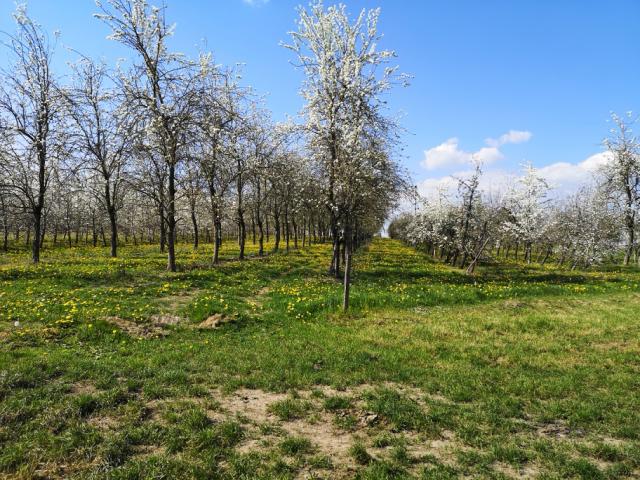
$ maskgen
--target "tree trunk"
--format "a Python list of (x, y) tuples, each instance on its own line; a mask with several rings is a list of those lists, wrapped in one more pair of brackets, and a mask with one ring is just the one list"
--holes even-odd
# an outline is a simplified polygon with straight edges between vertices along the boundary
[(175, 245), (176, 237), (175, 199), (175, 163), (171, 162), (169, 166), (168, 185), (168, 201), (167, 216), (168, 236), (167, 240), (168, 254), (168, 260), (167, 269), (172, 272), (176, 271)]
[(92, 214), (92, 243), (93, 247), (97, 247), (98, 237), (97, 228), (96, 223), (95, 214), (96, 213)]
[(194, 231), (194, 249), (197, 250), (199, 246), (199, 234), (197, 220), (194, 209), (192, 209), (191, 214), (191, 218)]
[(256, 243), (256, 226), (255, 215), (252, 215), (251, 218), (252, 239), (252, 245), (255, 245)]
[(294, 235), (294, 248), (297, 249), (298, 249), (298, 229), (297, 224), (295, 220), (295, 215), (292, 219), (292, 223)]
[(628, 242), (626, 247), (625, 252), (623, 263), (625, 266), (629, 265), (633, 253), (635, 241), (635, 221), (634, 214), (629, 207), (626, 214), (625, 223), (627, 234), (627, 238)]
[[(32, 247), (32, 259), (33, 263), (38, 263), (40, 259), (41, 238), (40, 233), (41, 226), (42, 206), (38, 204), (33, 210), (33, 221), (34, 233)], [(29, 238), (29, 235), (26, 236)]]
[[(159, 206), (160, 234), (159, 243), (160, 241), (160, 249), (161, 253), (165, 253), (166, 241), (167, 243), (166, 229), (166, 225), (164, 213), (164, 206), (162, 201)], [(125, 236), (127, 229), (125, 227)], [(127, 240), (125, 237), (125, 243)]]
[(257, 215), (258, 238), (258, 242), (259, 248), (258, 254), (261, 258), (264, 254), (264, 232), (263, 223), (260, 214)]
[(238, 230), (239, 260), (243, 260), (245, 257), (246, 226), (245, 224), (243, 204), (243, 183), (242, 174), (238, 174), (236, 183), (237, 191), (237, 201), (238, 203), (237, 212)]
[(245, 221), (242, 215), (239, 219), (239, 234), (238, 232), (239, 238), (239, 259), (242, 260), (245, 258), (245, 254), (246, 232), (246, 228)]
[(33, 217), (34, 235), (32, 247), (32, 259), (33, 263), (38, 263), (40, 260), (41, 240), (41, 230), (42, 214), (44, 207), (46, 188), (46, 161), (47, 157), (46, 152), (46, 143), (41, 142), (37, 145), (38, 163), (38, 195), (36, 204), (33, 207)]
[(332, 248), (332, 259), (331, 264), (329, 270), (329, 274), (334, 276), (336, 278), (340, 278), (340, 242), (337, 224), (337, 220), (332, 215), (331, 224)]
[[(117, 251), (118, 235), (116, 209), (111, 205), (108, 209), (108, 213), (110, 225), (111, 232), (110, 239), (110, 255), (113, 259), (117, 257)], [(103, 238), (103, 244), (105, 241), (104, 230), (102, 234)]]
[(218, 215), (215, 215), (214, 222), (214, 244), (213, 263), (218, 265), (219, 261), (219, 253), (222, 241), (222, 226), (221, 221)]
[(285, 229), (285, 236), (286, 250), (287, 254), (289, 252), (290, 238), (290, 227), (288, 213), (288, 207), (285, 207), (284, 219)]
[(334, 275), (336, 279), (341, 278), (341, 271), (340, 267), (341, 263), (341, 238), (337, 235), (333, 245), (334, 265), (335, 263), (334, 271)]
[(276, 252), (280, 251), (279, 250), (280, 243), (281, 237), (281, 230), (279, 214), (275, 214), (274, 217), (274, 247), (273, 251)]
[(343, 310), (347, 311), (349, 307), (350, 293), (351, 274), (352, 258), (352, 238), (351, 233), (349, 228), (346, 228), (344, 234), (344, 249), (345, 253), (344, 270), (343, 299)]
[(48, 217), (46, 211), (43, 214), (42, 224), (40, 238), (40, 243), (41, 249), (43, 245), (44, 245), (45, 241), (47, 227), (47, 223)]
[(304, 249), (307, 239), (307, 226), (306, 219), (303, 219), (302, 238), (302, 246)]
[(267, 214), (265, 217), (266, 236), (266, 242), (269, 243), (270, 239), (270, 230), (269, 221), (269, 217)]
[(473, 274), (475, 270), (475, 268), (481, 255), (489, 241), (488, 237), (484, 243), (483, 243), (478, 251), (470, 263), (466, 271), (466, 274), (469, 275)]
[(8, 217), (6, 207), (3, 203), (3, 251), (7, 252), (8, 250), (8, 242), (9, 232)]

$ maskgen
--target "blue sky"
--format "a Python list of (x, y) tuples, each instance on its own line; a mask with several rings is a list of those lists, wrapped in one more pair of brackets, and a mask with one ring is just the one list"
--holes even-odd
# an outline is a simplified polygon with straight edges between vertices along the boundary
[[(380, 29), (384, 34), (383, 47), (396, 50), (401, 70), (414, 76), (411, 86), (390, 95), (389, 101), (392, 113), (403, 112), (405, 155), (404, 162), (424, 192), (448, 181), (448, 175), (468, 169), (464, 163), (474, 151), (487, 159), (487, 182), (502, 183), (505, 175), (516, 170), (527, 160), (548, 174), (553, 185), (568, 191), (587, 178), (592, 166), (598, 164), (601, 140), (607, 133), (609, 111), (640, 111), (640, 0), (452, 0), (444, 1), (354, 0), (345, 2), (354, 16), (362, 8), (382, 7)], [(295, 26), (297, 0), (167, 0), (169, 20), (177, 24), (174, 48), (193, 54), (204, 39), (219, 63), (243, 62), (246, 82), (268, 95), (268, 104), (278, 120), (297, 112), (302, 104), (297, 94), (302, 77), (289, 63), (292, 54), (278, 45)], [(51, 32), (57, 29), (62, 33), (58, 50), (61, 72), (67, 59), (73, 56), (62, 48), (68, 45), (86, 54), (112, 61), (129, 53), (106, 39), (107, 29), (91, 15), (96, 11), (93, 0), (30, 0), (28, 12)], [(2, 0), (0, 7), (0, 31), (14, 31), (11, 13), (15, 5), (9, 0)], [(3, 53), (0, 62), (7, 62)]]

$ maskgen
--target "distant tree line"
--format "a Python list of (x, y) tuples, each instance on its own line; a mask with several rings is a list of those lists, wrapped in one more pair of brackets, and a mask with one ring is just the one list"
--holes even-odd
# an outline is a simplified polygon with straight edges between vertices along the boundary
[(505, 258), (543, 265), (550, 262), (574, 268), (586, 268), (596, 263), (620, 261), (625, 265), (640, 261), (640, 249), (638, 216), (640, 212), (640, 144), (631, 129), (634, 120), (631, 114), (620, 116), (613, 114), (612, 121), (614, 126), (604, 143), (607, 149), (607, 160), (595, 174), (594, 181), (567, 198), (554, 198), (550, 196), (550, 186), (537, 170), (529, 165), (525, 166), (524, 173), (501, 195), (486, 195), (479, 186), (483, 168), (478, 162), (473, 173), (466, 178), (458, 178), (458, 192), (453, 198), (442, 191), (436, 199), (424, 200), (420, 208), (397, 217), (389, 226), (389, 234), (425, 250), (443, 261), (472, 273), (479, 262)]

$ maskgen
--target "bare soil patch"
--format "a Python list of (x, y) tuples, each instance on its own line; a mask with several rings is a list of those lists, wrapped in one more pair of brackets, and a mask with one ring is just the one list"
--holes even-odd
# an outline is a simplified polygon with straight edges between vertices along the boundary
[(517, 468), (507, 463), (503, 462), (495, 462), (492, 467), (495, 471), (502, 474), (508, 478), (521, 479), (529, 479), (536, 478), (540, 475), (539, 469), (534, 466), (536, 465), (528, 464)]
[(120, 424), (117, 418), (112, 416), (100, 415), (92, 415), (86, 420), (89, 424), (101, 430), (115, 430)]
[(536, 429), (537, 435), (545, 437), (550, 437), (558, 439), (565, 439), (571, 436), (582, 436), (586, 433), (580, 429), (571, 429), (563, 420), (557, 420), (555, 421), (539, 424)]
[(160, 325), (152, 323), (140, 323), (114, 316), (104, 318), (106, 321), (133, 337), (138, 338), (156, 338), (165, 336), (169, 333), (160, 326)]
[(259, 308), (263, 307), (265, 299), (264, 297), (270, 293), (272, 287), (266, 286), (259, 290), (256, 294), (248, 298), (247, 297), (247, 302), (255, 308)]
[(213, 329), (218, 328), (225, 324), (234, 322), (234, 318), (218, 313), (210, 316), (205, 320), (199, 324), (198, 323), (198, 328), (203, 329)]
[[(266, 452), (279, 443), (285, 436), (302, 437), (309, 439), (313, 445), (316, 453), (330, 458), (334, 466), (330, 478), (352, 478), (358, 466), (350, 452), (351, 447), (356, 443), (364, 444), (374, 457), (383, 458), (389, 454), (390, 448), (377, 448), (373, 446), (375, 436), (388, 431), (387, 426), (375, 413), (367, 411), (365, 402), (359, 398), (366, 391), (376, 387), (366, 384), (340, 390), (326, 386), (320, 386), (312, 391), (297, 391), (293, 397), (283, 393), (275, 393), (254, 389), (240, 389), (228, 396), (215, 396), (222, 408), (211, 413), (211, 417), (219, 421), (227, 415), (232, 415), (249, 422), (245, 439), (237, 448), (238, 453), (246, 453), (258, 451)], [(461, 447), (461, 443), (452, 432), (446, 432), (441, 439), (424, 439), (418, 433), (402, 432), (392, 434), (401, 436), (407, 444), (407, 448), (412, 457), (421, 457), (431, 455), (446, 463), (452, 457), (451, 452)], [(313, 404), (310, 412), (302, 418), (297, 418), (289, 421), (281, 420), (270, 411), (270, 405), (288, 398), (295, 398)], [(323, 399), (331, 396), (345, 396), (354, 399), (351, 407), (337, 411), (325, 411), (322, 406)], [(421, 401), (426, 397), (422, 391), (405, 386), (389, 383), (377, 385), (396, 389), (411, 397)], [(347, 416), (354, 417), (357, 421), (347, 428), (341, 427), (336, 420)], [(305, 468), (300, 474), (299, 478), (311, 478), (311, 473)]]
[(175, 313), (182, 308), (187, 306), (201, 291), (200, 289), (195, 289), (191, 290), (185, 291), (180, 294), (164, 296), (157, 299), (157, 303), (163, 307), (162, 309), (168, 312)]
[(73, 395), (90, 394), (94, 394), (98, 392), (97, 388), (91, 383), (82, 381), (80, 382), (76, 382), (71, 385), (71, 392)]
[(179, 316), (168, 314), (158, 314), (150, 317), (150, 321), (154, 324), (163, 326), (166, 325), (176, 325), (185, 321), (185, 319)]

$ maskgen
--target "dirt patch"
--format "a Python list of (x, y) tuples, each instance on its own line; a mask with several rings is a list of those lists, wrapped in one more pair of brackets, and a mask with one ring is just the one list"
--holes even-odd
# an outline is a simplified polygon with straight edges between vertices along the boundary
[(563, 420), (556, 420), (556, 421), (539, 424), (536, 429), (537, 435), (545, 437), (550, 437), (558, 439), (563, 439), (573, 436), (583, 437), (585, 433), (582, 429), (571, 429)]
[(0, 473), (0, 479), (19, 478), (38, 478), (55, 479), (82, 478), (82, 473), (96, 467), (95, 462), (81, 461), (77, 462), (70, 462), (62, 464), (59, 464), (55, 462), (46, 462), (39, 464), (27, 477), (26, 473), (22, 476), (4, 476)]
[(473, 449), (467, 446), (456, 436), (454, 432), (447, 430), (443, 430), (440, 434), (440, 438), (427, 438), (415, 432), (402, 432), (402, 436), (407, 442), (407, 451), (410, 457), (416, 459), (416, 466), (419, 467), (422, 459), (436, 458), (439, 463), (455, 468), (457, 466), (456, 459), (456, 452), (463, 451), (470, 451)]
[[(290, 397), (286, 394), (265, 392), (261, 390), (247, 389), (241, 389), (228, 396), (219, 398), (222, 411), (248, 420), (255, 426), (249, 430), (246, 440), (236, 448), (239, 453), (246, 453), (254, 451), (267, 450), (285, 436), (291, 436), (308, 438), (317, 449), (317, 453), (325, 455), (332, 459), (333, 463), (342, 470), (355, 468), (355, 464), (349, 454), (349, 450), (356, 438), (356, 433), (344, 431), (335, 426), (332, 415), (321, 410), (319, 403), (315, 404), (311, 418), (297, 419), (290, 421), (282, 421), (269, 411), (269, 406)], [(311, 392), (298, 392), (298, 396), (308, 401), (312, 399)], [(261, 432), (260, 427), (266, 427), (273, 432), (265, 434)]]
[(244, 441), (235, 449), (237, 453), (243, 454), (247, 454), (258, 451), (262, 451), (267, 449), (272, 446), (274, 442), (271, 438), (262, 437), (260, 438), (249, 438)]
[(163, 310), (174, 313), (190, 304), (191, 302), (201, 291), (200, 289), (195, 289), (186, 291), (181, 294), (175, 295), (164, 296), (157, 299), (158, 304), (164, 307)]
[(628, 340), (624, 340), (617, 342), (611, 342), (597, 343), (593, 344), (593, 348), (598, 350), (607, 352), (610, 351), (616, 351), (622, 353), (636, 352), (640, 352), (640, 342)]
[(80, 381), (82, 382), (78, 382), (71, 384), (70, 390), (73, 395), (78, 395), (85, 394), (92, 395), (98, 392), (97, 388), (93, 384), (89, 382), (84, 382)]
[(493, 464), (493, 468), (496, 472), (500, 473), (508, 478), (522, 479), (526, 479), (537, 478), (539, 475), (539, 469), (533, 465), (529, 464), (517, 467), (504, 462), (496, 462)]
[(598, 439), (603, 443), (618, 447), (627, 445), (628, 442), (624, 440), (607, 436), (603, 436)]
[[(416, 399), (423, 399), (427, 396), (420, 390), (391, 383), (374, 386), (366, 384), (340, 390), (326, 386), (318, 386), (312, 391), (297, 391), (293, 396), (282, 393), (273, 393), (255, 389), (239, 389), (231, 395), (216, 397), (222, 407), (209, 415), (216, 421), (221, 421), (228, 415), (233, 415), (245, 422), (247, 433), (244, 440), (236, 449), (238, 453), (265, 452), (271, 450), (286, 436), (303, 437), (312, 441), (316, 453), (330, 458), (334, 466), (329, 478), (352, 478), (358, 466), (349, 451), (356, 442), (363, 444), (374, 457), (384, 458), (390, 454), (390, 448), (374, 448), (374, 438), (381, 433), (388, 431), (384, 420), (366, 409), (366, 402), (360, 398), (364, 392), (382, 386), (394, 388)], [(405, 439), (410, 455), (415, 458), (433, 456), (445, 463), (451, 463), (453, 458), (452, 452), (463, 447), (453, 432), (443, 432), (441, 439), (425, 439), (415, 432), (402, 432), (401, 436)], [(287, 421), (281, 420), (270, 412), (269, 406), (289, 398), (297, 398), (313, 405), (304, 417)], [(325, 411), (322, 406), (324, 397), (343, 396), (352, 398), (352, 405), (348, 408), (336, 411)], [(351, 416), (356, 420), (347, 427), (341, 426), (339, 419)], [(297, 478), (307, 478), (314, 477), (308, 469), (302, 469)]]
[(346, 470), (350, 471), (355, 469), (356, 465), (354, 460), (349, 453), (349, 450), (357, 439), (365, 436), (352, 432), (346, 432), (335, 427), (332, 423), (332, 419), (327, 415), (321, 415), (317, 422), (312, 424), (303, 420), (299, 420), (292, 422), (287, 422), (283, 427), (289, 435), (308, 438), (317, 448), (320, 453), (329, 457), (339, 470)]
[(156, 338), (165, 336), (169, 333), (160, 326), (152, 323), (140, 323), (112, 316), (104, 318), (107, 322), (117, 327), (129, 335), (136, 338)]
[(157, 325), (176, 325), (185, 321), (185, 319), (181, 317), (173, 315), (167, 314), (160, 314), (151, 316), (149, 320), (153, 323)]
[(94, 415), (88, 418), (87, 423), (101, 430), (113, 430), (117, 429), (120, 423), (115, 417), (107, 416)]
[[(418, 474), (422, 465), (432, 457), (444, 464), (456, 467), (456, 451), (472, 449), (466, 445), (451, 431), (443, 431), (437, 439), (423, 433), (408, 431), (395, 431), (385, 419), (367, 410), (367, 403), (364, 397), (366, 392), (381, 387), (392, 388), (414, 399), (427, 409), (430, 396), (416, 388), (389, 382), (377, 385), (366, 384), (338, 389), (327, 386), (318, 386), (311, 390), (300, 390), (288, 393), (269, 392), (257, 389), (243, 388), (227, 395), (216, 389), (211, 391), (210, 397), (182, 398), (178, 402), (191, 402), (203, 408), (210, 419), (216, 423), (228, 421), (233, 419), (243, 424), (244, 438), (234, 449), (240, 454), (257, 453), (283, 455), (278, 446), (286, 437), (300, 437), (308, 439), (314, 447), (310, 455), (323, 456), (331, 460), (333, 467), (329, 472), (306, 464), (297, 473), (297, 478), (315, 478), (319, 475), (334, 479), (353, 478), (360, 467), (350, 452), (353, 444), (361, 443), (374, 458), (387, 461), (393, 453), (393, 447), (399, 443), (406, 446), (408, 455), (416, 461), (409, 471)], [(271, 406), (284, 400), (301, 401), (311, 406), (300, 416), (294, 416), (287, 420), (278, 416)], [(162, 413), (165, 407), (177, 399), (169, 400), (152, 400), (147, 405), (152, 420), (162, 423)], [(325, 410), (324, 402), (327, 397), (350, 397), (348, 406), (332, 410)], [(392, 439), (387, 446), (381, 446), (378, 441), (382, 435)]]
[(233, 322), (235, 320), (231, 317), (229, 317), (219, 313), (207, 317), (209, 318), (198, 324), (198, 328), (205, 329), (213, 329), (218, 328), (225, 324)]
[(240, 415), (246, 417), (256, 423), (261, 423), (274, 420), (277, 418), (267, 410), (269, 405), (287, 398), (286, 394), (271, 393), (260, 390), (246, 389), (241, 389), (228, 396), (218, 398), (221, 404), (222, 410), (230, 413), (234, 415)]
[(155, 445), (136, 445), (133, 450), (133, 455), (139, 458), (147, 458), (153, 456), (160, 456), (166, 453), (166, 448), (161, 446)]
[(515, 300), (506, 300), (503, 304), (505, 308), (516, 309), (522, 309), (529, 306), (527, 303), (521, 301)]
[(263, 298), (271, 292), (271, 287), (265, 286), (259, 290), (256, 294), (246, 300), (253, 308), (257, 309), (262, 307), (266, 298)]
[(186, 323), (187, 319), (179, 314), (194, 300), (202, 290), (194, 289), (175, 295), (171, 295), (157, 298), (156, 302), (161, 313), (153, 315), (149, 318), (150, 322), (156, 325), (163, 326), (171, 326)]

